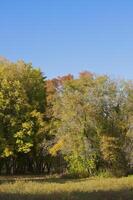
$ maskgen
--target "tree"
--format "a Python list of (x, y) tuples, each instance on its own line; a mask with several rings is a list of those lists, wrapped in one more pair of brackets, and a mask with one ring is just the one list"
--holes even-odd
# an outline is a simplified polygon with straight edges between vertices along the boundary
[(133, 163), (132, 157), (133, 145), (133, 81), (123, 81), (113, 80), (107, 76), (98, 76), (87, 71), (79, 73), (79, 77), (75, 78), (70, 74), (50, 80), (46, 79), (40, 69), (34, 67), (30, 64), (20, 61), (13, 63), (0, 57), (0, 173), (14, 174), (38, 173), (59, 173), (66, 172), (78, 176), (88, 176), (98, 174), (100, 170), (108, 170), (112, 175), (119, 176), (127, 174)]
[[(54, 112), (56, 121), (57, 129), (57, 135), (58, 141), (56, 146), (59, 146), (62, 151), (65, 155), (69, 164), (70, 168), (77, 173), (89, 171), (90, 175), (94, 171), (98, 169), (99, 167), (103, 167), (108, 170), (114, 175), (120, 176), (127, 173), (127, 162), (125, 148), (126, 143), (127, 139), (127, 133), (130, 128), (129, 123), (129, 112), (126, 108), (129, 102), (127, 100), (127, 93), (125, 89), (125, 84), (123, 81), (119, 82), (112, 80), (106, 76), (98, 76), (85, 72), (83, 74), (81, 73), (79, 78), (69, 81), (57, 92), (57, 96), (56, 101), (54, 107)], [(90, 161), (91, 164), (93, 159), (93, 165), (88, 165)], [(57, 145), (60, 141), (62, 145)], [(55, 150), (60, 151), (56, 147)], [(93, 166), (93, 171), (91, 168)]]
[(93, 105), (95, 108), (95, 115), (94, 120), (96, 123), (96, 127), (98, 135), (99, 133), (100, 139), (100, 148), (102, 155), (103, 160), (105, 163), (105, 167), (114, 175), (120, 176), (126, 174), (127, 172), (127, 163), (125, 150), (125, 146), (127, 138), (127, 132), (129, 129), (129, 123), (128, 116), (129, 114), (126, 109), (127, 103), (127, 94), (125, 90), (124, 83), (122, 82), (117, 82), (112, 80), (107, 77), (98, 77), (96, 81), (97, 83), (97, 89), (94, 95)]
[(73, 173), (81, 175), (94, 174), (96, 171), (96, 164), (98, 156), (98, 140), (97, 135), (91, 120), (92, 110), (91, 105), (89, 101), (88, 90), (93, 84), (93, 77), (89, 75), (90, 76), (86, 76), (79, 79), (74, 80), (70, 80), (64, 83), (62, 89), (57, 92), (57, 96), (54, 107), (54, 112), (56, 121), (57, 129), (57, 138), (58, 138), (56, 146), (60, 146), (60, 149), (52, 147), (54, 148), (51, 150), (62, 150), (64, 157), (68, 162), (69, 170)]
[(41, 144), (46, 137), (45, 130), (45, 125), (44, 121), (45, 121), (44, 115), (45, 107), (46, 100), (45, 99), (46, 94), (45, 89), (45, 81), (43, 76), (39, 69), (34, 69), (31, 64), (26, 64), (23, 62), (19, 62), (15, 64), (13, 63), (2, 63), (0, 67), (0, 80), (1, 78), (0, 87), (0, 131), (1, 151), (0, 149), (2, 159), (4, 158), (7, 170), (6, 169), (7, 173), (13, 173), (20, 166), (16, 166), (17, 158), (19, 157), (20, 153), (29, 155), (33, 159), (32, 165), (36, 160), (36, 156), (39, 151)]

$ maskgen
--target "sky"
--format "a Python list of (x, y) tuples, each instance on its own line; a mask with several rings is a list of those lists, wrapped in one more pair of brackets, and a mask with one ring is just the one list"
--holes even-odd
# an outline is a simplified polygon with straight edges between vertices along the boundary
[(41, 69), (48, 78), (64, 75), (70, 73), (77, 76), (79, 72), (87, 70), (99, 74), (107, 74), (113, 77), (118, 78), (133, 79), (133, 0), (0, 0), (0, 55), (5, 57), (12, 61), (23, 60), (26, 62), (32, 62), (34, 67), (40, 67)]

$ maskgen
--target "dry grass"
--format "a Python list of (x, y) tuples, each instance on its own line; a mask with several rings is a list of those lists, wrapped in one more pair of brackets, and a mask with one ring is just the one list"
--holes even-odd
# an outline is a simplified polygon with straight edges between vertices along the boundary
[(0, 186), (0, 199), (3, 200), (59, 200), (133, 200), (133, 176), (129, 176), (131, 177), (118, 178), (120, 179), (112, 178), (99, 178), (77, 179), (69, 179), (51, 178), (43, 179), (43, 177), (38, 177), (32, 178), (32, 181), (28, 179), (31, 177), (24, 177), (20, 179), (21, 178), (14, 177), (11, 182), (10, 177), (1, 177)]

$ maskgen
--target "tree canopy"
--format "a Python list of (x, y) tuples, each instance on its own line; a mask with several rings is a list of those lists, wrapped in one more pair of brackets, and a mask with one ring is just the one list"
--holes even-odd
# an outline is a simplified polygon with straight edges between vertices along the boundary
[(107, 76), (100, 76), (86, 71), (79, 74), (79, 77), (75, 78), (70, 74), (50, 80), (47, 80), (39, 68), (34, 68), (31, 64), (27, 64), (23, 61), (19, 61), (15, 63), (8, 62), (10, 61), (0, 61), (0, 173), (12, 174), (41, 173), (67, 173), (79, 176), (90, 176), (95, 175), (103, 171), (107, 171), (111, 174), (118, 176), (127, 174), (133, 165), (132, 155), (133, 149), (133, 82), (124, 80), (114, 80)]

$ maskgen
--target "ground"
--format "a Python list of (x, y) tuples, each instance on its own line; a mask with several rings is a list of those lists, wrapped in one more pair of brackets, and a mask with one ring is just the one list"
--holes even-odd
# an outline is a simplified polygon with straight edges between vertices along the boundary
[(0, 177), (0, 200), (133, 200), (133, 176), (128, 176), (130, 177), (116, 178), (100, 178), (100, 177), (81, 179), (67, 179), (55, 178), (33, 177)]

